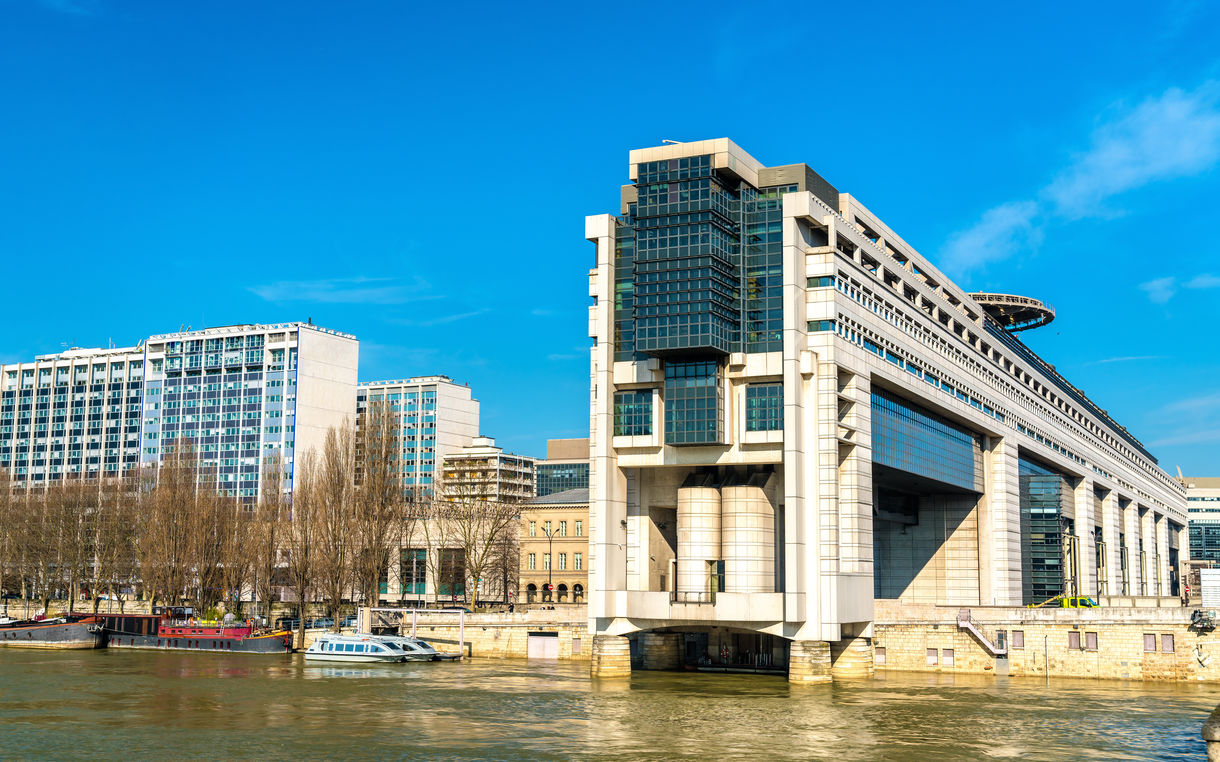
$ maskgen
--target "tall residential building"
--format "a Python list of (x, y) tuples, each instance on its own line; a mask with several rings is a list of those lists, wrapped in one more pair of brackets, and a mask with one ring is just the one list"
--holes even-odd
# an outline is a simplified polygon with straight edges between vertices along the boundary
[(491, 437), (481, 436), (475, 437), (470, 445), (443, 456), (443, 489), (450, 496), (496, 503), (519, 503), (534, 497), (535, 481), (535, 458), (503, 452)]
[(1220, 563), (1220, 477), (1187, 477), (1182, 480), (1186, 488), (1189, 536), (1189, 556), (1192, 561), (1207, 561)]
[(251, 502), (258, 498), (264, 465), (271, 456), (282, 456), (290, 489), (297, 453), (321, 446), (327, 429), (353, 419), (359, 342), (352, 336), (298, 322), (266, 325), (239, 325), (155, 335), (133, 347), (118, 349), (74, 349), (0, 367), (0, 468), (9, 468), (18, 484), (32, 485), (79, 474), (118, 476), (137, 466), (156, 464), (176, 446), (190, 447), (222, 493)]
[(586, 236), (596, 247), (589, 280), (591, 337), (590, 628), (595, 634), (594, 672), (616, 673), (626, 652), (618, 636), (647, 630), (655, 653), (685, 632), (688, 658), (788, 665), (798, 680), (845, 654), (868, 654), (876, 599), (955, 606), (1033, 604), (1060, 594), (1169, 596), (1177, 594), (1179, 552), (1185, 553), (1186, 494), (1135, 437), (1019, 339), (1015, 332), (1049, 322), (1054, 313), (1024, 296), (967, 294), (852, 196), (841, 192), (804, 164), (765, 167), (727, 138), (633, 150), (619, 214), (587, 217)]
[(401, 444), (400, 476), (403, 487), (430, 490), (436, 479), (437, 465), (449, 454), (469, 445), (478, 434), (480, 403), (472, 397), (471, 388), (442, 375), (415, 377), (403, 380), (361, 382), (358, 393), (358, 410), (363, 413), (370, 401), (388, 403), (397, 422), (397, 430)]
[(574, 489), (587, 488), (589, 476), (589, 438), (580, 439), (551, 439), (547, 441), (547, 458), (536, 463), (537, 497), (542, 497), (555, 493)]

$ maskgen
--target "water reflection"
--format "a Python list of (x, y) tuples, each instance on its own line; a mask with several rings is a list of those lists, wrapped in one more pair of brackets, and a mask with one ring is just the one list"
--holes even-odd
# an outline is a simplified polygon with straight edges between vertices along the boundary
[(44, 653), (0, 650), (0, 757), (129, 756), (139, 758), (226, 756), (388, 757), (453, 759), (678, 758), (734, 757), (868, 759), (1092, 758), (1185, 759), (1203, 754), (1197, 731), (1217, 697), (1208, 686), (1010, 678), (890, 673), (876, 679), (797, 687), (775, 677), (673, 673), (637, 673), (630, 682), (588, 680), (587, 664), (508, 661), (347, 665), (308, 665), (299, 657), (128, 651)]

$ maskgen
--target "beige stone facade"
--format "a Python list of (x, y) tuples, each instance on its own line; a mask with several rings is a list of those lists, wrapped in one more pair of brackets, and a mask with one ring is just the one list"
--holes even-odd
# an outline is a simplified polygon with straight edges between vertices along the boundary
[[(519, 589), (517, 603), (581, 604), (586, 601), (588, 586), (588, 529), (589, 517), (587, 489), (575, 489), (533, 499), (522, 507), (521, 516)], [(545, 588), (549, 583), (555, 588), (550, 591)]]

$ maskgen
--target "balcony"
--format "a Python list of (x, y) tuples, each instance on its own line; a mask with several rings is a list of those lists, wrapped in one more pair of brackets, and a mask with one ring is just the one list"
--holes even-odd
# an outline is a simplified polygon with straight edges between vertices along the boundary
[(695, 623), (774, 623), (784, 621), (784, 593), (734, 593), (643, 591), (620, 591), (603, 592), (604, 616)]

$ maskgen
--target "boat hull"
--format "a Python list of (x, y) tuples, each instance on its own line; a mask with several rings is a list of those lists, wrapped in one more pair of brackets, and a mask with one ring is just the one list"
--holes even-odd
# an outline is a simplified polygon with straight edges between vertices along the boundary
[(308, 661), (342, 662), (353, 663), (399, 663), (407, 660), (401, 656), (395, 656), (375, 654), (340, 653), (312, 652), (307, 651), (303, 657)]
[(30, 648), (39, 649), (93, 649), (105, 646), (105, 634), (95, 623), (76, 622), (70, 623), (8, 627), (0, 629), (0, 647)]
[(177, 650), (219, 653), (287, 653), (291, 650), (286, 636), (276, 635), (241, 638), (224, 638), (202, 635), (195, 637), (168, 637), (157, 635), (143, 635), (118, 632), (111, 632), (106, 646), (110, 648), (127, 648), (151, 650)]

